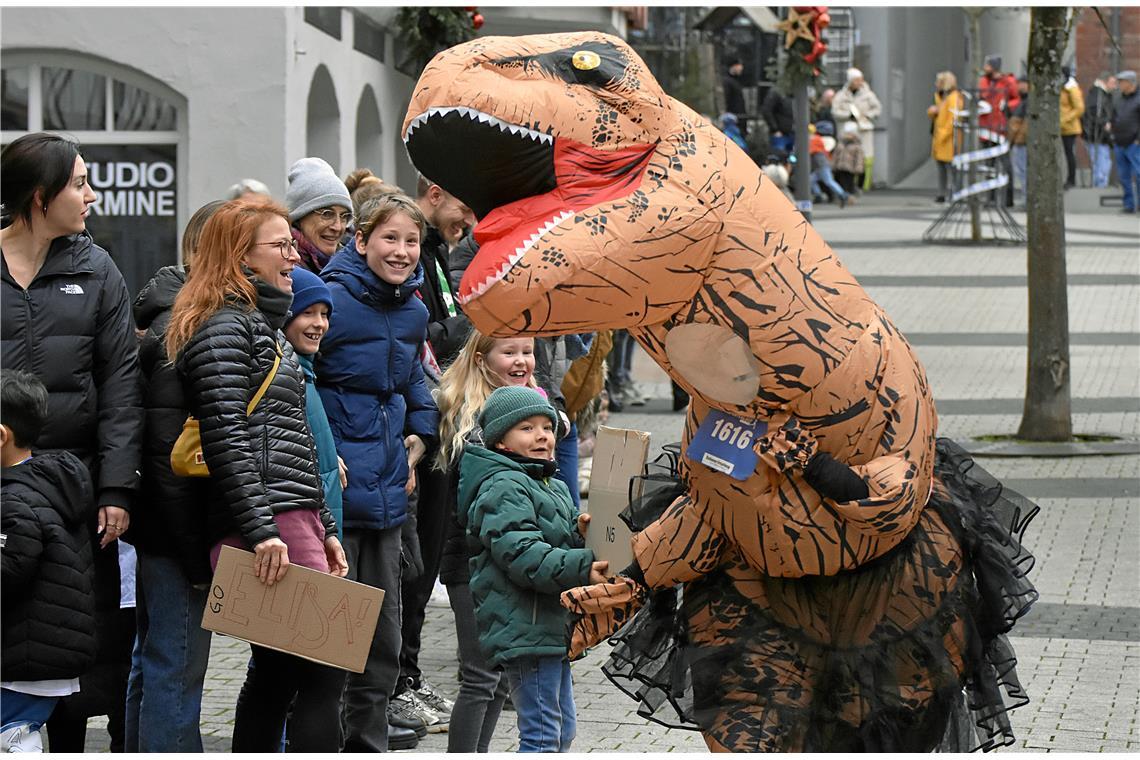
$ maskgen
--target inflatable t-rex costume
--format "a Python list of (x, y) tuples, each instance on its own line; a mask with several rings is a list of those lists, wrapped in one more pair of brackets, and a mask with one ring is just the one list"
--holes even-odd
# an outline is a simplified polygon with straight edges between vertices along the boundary
[[(478, 39), (437, 54), (417, 82), (403, 127), (408, 153), (421, 172), (468, 204), (477, 216), (478, 253), (464, 276), (457, 299), (479, 330), (490, 335), (551, 335), (624, 327), (692, 398), (682, 441), (684, 493), (634, 535), (635, 564), (606, 584), (571, 590), (562, 601), (581, 615), (573, 632), (574, 655), (612, 634), (618, 643), (606, 671), (635, 683), (643, 714), (660, 720), (661, 705), (676, 707), (683, 723), (700, 727), (710, 747), (735, 750), (968, 749), (1013, 741), (998, 685), (1024, 703), (1004, 634), (1037, 595), (1023, 574), (1030, 558), (1016, 541), (1026, 521), (1007, 515), (999, 525), (992, 510), (1012, 507), (996, 483), (968, 478), (969, 458), (936, 437), (937, 417), (923, 368), (902, 335), (814, 230), (746, 155), (702, 117), (666, 95), (636, 54), (620, 40), (600, 32)], [(983, 579), (980, 564), (997, 568)]]

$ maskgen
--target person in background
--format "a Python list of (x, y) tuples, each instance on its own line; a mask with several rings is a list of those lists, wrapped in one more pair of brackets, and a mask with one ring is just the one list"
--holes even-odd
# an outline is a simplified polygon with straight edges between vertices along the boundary
[[(419, 663), (422, 630), (428, 605), (438, 576), (447, 529), (447, 480), (444, 474), (433, 468), (430, 459), (424, 457), (418, 465), (415, 479), (418, 487), (405, 529), (413, 533), (405, 537), (405, 544), (416, 542), (423, 568), (417, 576), (405, 575), (402, 591), (403, 612), (400, 659), (401, 671), (392, 703), (405, 719), (420, 715), (430, 731), (446, 730), (455, 704), (424, 678)], [(419, 250), (424, 279), (417, 293), (429, 311), (426, 342), (422, 362), (429, 387), (438, 387), (444, 368), (454, 360), (471, 329), (470, 321), (459, 309), (448, 281), (448, 262), (450, 251), (475, 224), (474, 214), (467, 206), (421, 174), (417, 181), (416, 205), (428, 223)]]
[(938, 168), (939, 186), (939, 193), (935, 200), (938, 204), (945, 202), (952, 193), (951, 182), (951, 163), (953, 156), (961, 151), (961, 135), (955, 128), (964, 109), (964, 97), (958, 89), (956, 77), (950, 70), (937, 73), (935, 84), (934, 104), (927, 108), (927, 114), (932, 123), (931, 154)]
[(734, 58), (729, 61), (725, 75), (722, 80), (722, 84), (725, 100), (725, 110), (735, 114), (743, 136), (747, 137), (748, 131), (746, 107), (741, 80), (744, 68), (742, 61), (738, 58)]
[(492, 665), (504, 667), (517, 717), (520, 752), (568, 752), (577, 728), (568, 650), (569, 613), (560, 605), (558, 594), (581, 583), (603, 582), (609, 563), (596, 560), (584, 541), (588, 515), (579, 515), (563, 483), (553, 477), (555, 434), (559, 421), (555, 410), (537, 391), (524, 386), (497, 387), (486, 400), (478, 418), (484, 444), (465, 445), (461, 458), (457, 502), (458, 519), (476, 550), (470, 562), (470, 582), (480, 645)]
[(795, 140), (794, 115), (791, 100), (775, 85), (769, 88), (762, 105), (762, 114), (769, 131), (769, 144), (772, 151), (793, 152)]
[(837, 130), (832, 113), (832, 105), (836, 91), (832, 88), (826, 88), (820, 95), (812, 110), (813, 117), (812, 121), (818, 125), (822, 122), (831, 124), (833, 134), (837, 133)]
[(333, 255), (341, 248), (346, 231), (353, 221), (353, 204), (346, 187), (327, 162), (317, 156), (297, 160), (289, 170), (286, 200), (293, 237), (297, 244), (302, 266), (313, 274), (319, 274)]
[[(827, 148), (824, 141), (824, 136), (819, 134), (817, 125), (809, 125), (809, 150), (812, 169), (811, 174), (811, 184), (813, 196), (819, 196), (821, 192), (821, 185), (837, 198), (841, 209), (845, 208), (848, 202), (848, 194), (836, 181), (833, 176)], [(831, 125), (826, 125), (829, 130)]]
[[(358, 168), (345, 177), (344, 184), (350, 195), (354, 218), (359, 218), (359, 212), (363, 202), (381, 195), (400, 194), (404, 191), (397, 186), (385, 182), (382, 178), (375, 176), (371, 170), (366, 168)], [(354, 233), (355, 229), (350, 226), (350, 232)]]
[(455, 362), (445, 371), (437, 396), (440, 413), (440, 448), (433, 464), (447, 479), (447, 531), (439, 575), (447, 589), (449, 602), (454, 614), (459, 651), (461, 686), (452, 713), (447, 752), (487, 752), (507, 694), (507, 683), (478, 646), (478, 632), (470, 586), (470, 551), (456, 512), (460, 457), (469, 440), (482, 441), (476, 419), (486, 400), (496, 388), (511, 386), (537, 387), (534, 377), (534, 338), (491, 338), (483, 336), (473, 330)]
[(851, 121), (847, 121), (844, 127), (832, 156), (832, 167), (838, 184), (852, 197), (856, 186), (856, 179), (862, 172), (865, 166), (862, 148), (862, 141), (857, 125)]
[(30, 372), (7, 370), (0, 373), (0, 524), (5, 540), (0, 556), (2, 567), (2, 682), (0, 686), (0, 752), (42, 752), (41, 726), (47, 721), (60, 699), (79, 690), (79, 677), (93, 661), (96, 648), (92, 555), (86, 524), (95, 499), (91, 477), (84, 464), (67, 451), (33, 455), (32, 449), (48, 418), (48, 391), (37, 377)]
[(1086, 107), (1083, 118), (1082, 131), (1092, 171), (1092, 187), (1097, 188), (1107, 187), (1112, 167), (1112, 138), (1110, 127), (1113, 115), (1113, 92), (1117, 86), (1117, 79), (1107, 72), (1103, 72), (1089, 88), (1086, 100)]
[(865, 80), (862, 71), (856, 68), (849, 68), (846, 73), (846, 85), (837, 92), (832, 103), (832, 113), (836, 123), (837, 130), (843, 134), (848, 123), (854, 123), (859, 136), (864, 160), (862, 190), (871, 190), (874, 155), (874, 144), (873, 135), (876, 121), (881, 114), (881, 103)]
[(1076, 187), (1076, 159), (1075, 148), (1076, 140), (1082, 131), (1082, 120), (1085, 110), (1084, 99), (1079, 85), (1073, 76), (1072, 66), (1062, 66), (1063, 83), (1060, 94), (1060, 128), (1067, 169), (1066, 179), (1064, 189)]
[(87, 168), (74, 139), (41, 132), (15, 138), (0, 155), (0, 200), (11, 223), (0, 231), (0, 365), (6, 370), (28, 370), (42, 379), (49, 392), (49, 413), (35, 452), (68, 450), (87, 465), (96, 487), (96, 504), (87, 518), (94, 545), (97, 653), (94, 665), (81, 676), (81, 691), (61, 699), (47, 727), (53, 751), (83, 752), (88, 716), (107, 715), (112, 750), (123, 751), (125, 694), (134, 634), (134, 611), (122, 609), (122, 579), (134, 576), (134, 551), (116, 540), (129, 529), (131, 509), (140, 478), (143, 420), (137, 344), (126, 283), (108, 253), (95, 244), (84, 223), (96, 196), (89, 183)]
[(230, 187), (227, 192), (225, 198), (226, 200), (245, 199), (255, 199), (260, 196), (267, 198), (271, 197), (271, 193), (267, 185), (257, 179), (247, 178), (241, 180)]
[(355, 238), (334, 256), (321, 275), (330, 288), (334, 316), (315, 362), (317, 385), (339, 452), (349, 471), (344, 496), (344, 537), (354, 580), (383, 589), (386, 594), (364, 673), (348, 675), (343, 714), (346, 752), (413, 748), (418, 742), (418, 729), (389, 726), (389, 703), (395, 692), (400, 671), (402, 600), (402, 528), (408, 516), (409, 498), (416, 486), (415, 467), (435, 441), (439, 415), (426, 384), (421, 358), (429, 317), (428, 308), (414, 294), (425, 282), (420, 258), (420, 243), (428, 223), (414, 201), (400, 194), (374, 198), (363, 205)]
[(212, 201), (194, 212), (182, 234), (181, 264), (161, 268), (139, 293), (133, 307), (136, 326), (144, 332), (139, 349), (146, 417), (140, 502), (144, 505), (132, 525), (132, 540), (139, 560), (136, 581), (136, 634), (127, 691), (125, 752), (203, 752), (199, 718), (212, 634), (200, 625), (211, 577), (205, 519), (200, 506), (209, 498), (201, 479), (180, 477), (171, 470), (170, 453), (187, 417), (187, 405), (181, 380), (165, 352), (165, 332), (176, 297), (185, 283), (205, 223), (226, 201)]
[(1118, 174), (1123, 188), (1123, 213), (1135, 213), (1140, 199), (1140, 94), (1137, 94), (1137, 73), (1132, 70), (1124, 70), (1117, 74), (1121, 98), (1115, 110), (1111, 124), (1111, 130), (1114, 142), (1114, 152)]
[(1027, 170), (1028, 112), (1030, 100), (1028, 77), (1018, 77), (1017, 81), (1019, 101), (1008, 119), (1008, 138), (1011, 145), (1010, 152), (1012, 174), (1015, 196), (1023, 207), (1026, 202), (1027, 192)]
[(731, 141), (747, 152), (748, 148), (747, 144), (740, 130), (736, 115), (730, 112), (724, 112), (719, 118), (720, 128)]
[[(997, 140), (1007, 138), (1008, 116), (1017, 109), (1020, 101), (1016, 79), (1013, 75), (1001, 72), (1002, 60), (1000, 55), (993, 54), (986, 57), (983, 66), (983, 72), (978, 82), (979, 98), (989, 104), (991, 110), (978, 116), (979, 128), (993, 133), (995, 139), (987, 140), (984, 134), (980, 137), (983, 148), (997, 144)], [(1012, 177), (1012, 159), (1008, 151), (999, 158), (1004, 173)], [(1010, 208), (1014, 202), (1014, 191), (1013, 182), (1006, 184), (1005, 197), (1005, 205)]]
[[(349, 571), (332, 516), (324, 501), (316, 452), (305, 414), (304, 378), (291, 346), (278, 340), (292, 300), (292, 272), (300, 262), (284, 208), (267, 199), (227, 201), (205, 224), (187, 281), (177, 296), (166, 331), (166, 348), (185, 387), (188, 410), (199, 422), (202, 451), (209, 473), (210, 498), (205, 503), (211, 566), (215, 568), (223, 545), (252, 551), (256, 578), (271, 587), (295, 564), (342, 577)], [(345, 671), (251, 643), (252, 663), (237, 700), (232, 747), (234, 752), (274, 752), (280, 747), (287, 715), (289, 748), (296, 752), (336, 752), (339, 748), (339, 701)]]
[(792, 166), (788, 155), (782, 154), (770, 154), (760, 169), (789, 200), (794, 202), (794, 198), (788, 186)]

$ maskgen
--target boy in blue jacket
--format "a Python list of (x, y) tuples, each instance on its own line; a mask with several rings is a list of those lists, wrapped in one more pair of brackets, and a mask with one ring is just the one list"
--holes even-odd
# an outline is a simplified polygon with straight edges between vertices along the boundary
[[(343, 505), (344, 545), (350, 568), (348, 578), (384, 589), (386, 594), (364, 674), (349, 674), (345, 696), (345, 752), (384, 752), (389, 746), (388, 703), (398, 680), (401, 642), (401, 527), (407, 518), (408, 498), (414, 488), (414, 467), (437, 437), (438, 412), (425, 382), (420, 357), (427, 330), (428, 309), (414, 294), (424, 281), (419, 256), (427, 220), (412, 200), (402, 195), (383, 195), (362, 204), (355, 238), (333, 257), (320, 275), (331, 291), (333, 317), (315, 364), (317, 384), (339, 453), (343, 457), (348, 473)], [(393, 749), (414, 747), (418, 739), (415, 732), (402, 732)]]

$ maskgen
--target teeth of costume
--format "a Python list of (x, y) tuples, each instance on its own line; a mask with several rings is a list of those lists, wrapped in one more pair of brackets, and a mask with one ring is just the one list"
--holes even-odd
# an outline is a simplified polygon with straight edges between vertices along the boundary
[(498, 127), (502, 131), (533, 140), (548, 145), (553, 145), (554, 136), (521, 126), (507, 123), (495, 117), (472, 108), (464, 107), (432, 107), (426, 112), (414, 118), (407, 130), (403, 140), (408, 140), (416, 128), (427, 122), (429, 118), (436, 116), (442, 117), (450, 113), (455, 112), (474, 121)]

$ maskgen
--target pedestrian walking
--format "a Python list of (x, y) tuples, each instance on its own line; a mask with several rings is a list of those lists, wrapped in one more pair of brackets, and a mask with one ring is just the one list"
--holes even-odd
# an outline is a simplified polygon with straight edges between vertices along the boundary
[(849, 68), (846, 73), (846, 85), (837, 92), (832, 103), (832, 112), (838, 131), (843, 134), (847, 123), (854, 123), (859, 136), (863, 155), (862, 180), (861, 185), (863, 190), (870, 190), (872, 183), (872, 177), (874, 158), (874, 142), (873, 135), (876, 121), (881, 114), (881, 103), (865, 80), (862, 71), (856, 68)]
[(1107, 187), (1112, 166), (1112, 136), (1110, 128), (1113, 116), (1113, 94), (1117, 87), (1117, 78), (1104, 71), (1094, 82), (1088, 90), (1082, 126), (1083, 137), (1092, 170), (1092, 187), (1097, 188)]
[(316, 156), (297, 160), (289, 170), (286, 203), (292, 228), (291, 233), (297, 244), (302, 266), (314, 274), (319, 274), (343, 244), (346, 231), (353, 221), (353, 203), (347, 188), (326, 161)]
[(193, 213), (182, 236), (182, 266), (163, 266), (142, 289), (132, 306), (136, 324), (144, 333), (138, 350), (144, 383), (143, 403), (146, 415), (141, 488), (132, 533), (138, 564), (136, 579), (136, 633), (127, 690), (125, 752), (203, 752), (199, 717), (212, 633), (200, 626), (211, 575), (205, 521), (201, 506), (209, 497), (202, 479), (180, 477), (171, 470), (170, 453), (183, 428), (188, 408), (182, 383), (165, 350), (165, 333), (176, 297), (184, 284), (206, 221), (226, 202), (214, 200)]
[(1134, 70), (1123, 70), (1117, 76), (1121, 97), (1115, 110), (1111, 124), (1114, 146), (1114, 152), (1118, 174), (1123, 188), (1123, 212), (1128, 213), (1135, 213), (1140, 199), (1140, 97), (1137, 93), (1137, 76)]
[(794, 150), (795, 137), (794, 114), (791, 101), (777, 86), (772, 86), (767, 92), (762, 105), (762, 114), (768, 128), (770, 150), (790, 153)]
[(865, 165), (861, 138), (856, 124), (851, 120), (844, 124), (843, 130), (832, 156), (832, 166), (837, 182), (850, 197), (854, 194), (856, 186), (856, 180), (863, 172)]
[(83, 752), (88, 716), (108, 715), (111, 750), (123, 751), (125, 695), (134, 635), (134, 610), (122, 610), (121, 577), (134, 575), (134, 550), (116, 540), (129, 530), (131, 509), (139, 484), (143, 423), (137, 344), (126, 283), (108, 253), (94, 242), (84, 223), (96, 196), (89, 183), (87, 168), (75, 140), (43, 132), (24, 135), (11, 142), (0, 156), (0, 195), (9, 223), (0, 233), (3, 268), (0, 278), (0, 365), (6, 370), (27, 370), (42, 378), (49, 392), (49, 412), (36, 452), (68, 450), (87, 465), (96, 487), (95, 507), (87, 519), (94, 550), (97, 653), (93, 666), (81, 676), (81, 692), (62, 698), (47, 727), (53, 751)]
[(741, 81), (744, 67), (742, 61), (738, 58), (734, 58), (729, 62), (725, 75), (722, 79), (722, 84), (725, 100), (725, 110), (736, 115), (742, 134), (746, 137), (748, 133), (746, 106)]
[(1062, 66), (1063, 83), (1060, 94), (1060, 128), (1067, 169), (1066, 180), (1063, 189), (1069, 189), (1076, 186), (1076, 159), (1075, 148), (1076, 140), (1082, 131), (1082, 118), (1085, 112), (1084, 99), (1079, 85), (1073, 76), (1071, 66)]
[(94, 661), (96, 646), (92, 553), (86, 525), (95, 500), (90, 473), (80, 460), (67, 451), (32, 454), (48, 419), (48, 390), (33, 373), (16, 370), (0, 372), (0, 520), (4, 541), (2, 558), (2, 659), (3, 681), (0, 685), (0, 752), (42, 752), (41, 727), (49, 718), (60, 699), (80, 690), (79, 678)]
[(418, 741), (418, 730), (403, 725), (398, 732), (389, 728), (389, 703), (396, 690), (400, 669), (402, 602), (402, 529), (408, 517), (409, 497), (416, 485), (415, 466), (435, 441), (439, 416), (426, 384), (421, 358), (428, 322), (428, 308), (414, 295), (425, 283), (420, 251), (427, 219), (411, 199), (402, 195), (385, 195), (365, 202), (354, 239), (334, 255), (321, 274), (330, 290), (334, 315), (314, 365), (318, 388), (340, 454), (349, 473), (344, 493), (344, 534), (351, 579), (383, 589), (386, 594), (364, 673), (349, 674), (344, 699), (345, 751), (385, 751), (389, 748), (412, 748)]
[(448, 752), (486, 752), (507, 694), (507, 682), (480, 647), (470, 582), (469, 561), (471, 557), (465, 534), (456, 513), (460, 460), (469, 440), (477, 443), (483, 440), (476, 421), (483, 405), (496, 388), (511, 386), (538, 388), (534, 378), (535, 359), (533, 338), (489, 338), (473, 331), (458, 357), (444, 374), (437, 398), (440, 411), (440, 448), (434, 464), (438, 471), (446, 472), (448, 529), (440, 571), (454, 615), (459, 651), (461, 686), (452, 714), (448, 743)]
[(471, 586), (480, 646), (493, 664), (504, 667), (516, 712), (521, 752), (568, 752), (576, 732), (576, 715), (567, 649), (568, 612), (560, 606), (559, 593), (581, 584), (602, 582), (609, 565), (584, 546), (583, 532), (589, 517), (579, 516), (563, 483), (552, 477), (556, 467), (553, 458), (558, 417), (553, 407), (535, 390), (515, 386), (498, 388), (488, 397), (478, 418), (484, 445), (467, 444), (461, 457), (457, 518), (479, 550), (471, 561)]
[[(292, 272), (300, 263), (285, 209), (270, 200), (228, 201), (207, 221), (187, 279), (175, 301), (166, 333), (166, 348), (186, 389), (188, 408), (199, 424), (203, 457), (209, 470), (210, 498), (206, 504), (212, 567), (216, 564), (223, 545), (253, 551), (256, 578), (269, 587), (284, 577), (291, 563), (342, 577), (348, 570), (334, 520), (323, 498), (318, 458), (306, 416), (304, 378), (292, 346), (280, 339), (279, 331), (288, 316), (292, 298)], [(251, 643), (252, 662), (237, 701), (232, 749), (236, 752), (273, 752), (279, 750), (288, 714), (288, 746), (294, 752), (336, 752), (339, 748), (339, 702), (345, 671)]]
[[(978, 82), (978, 98), (989, 104), (989, 110), (985, 112), (979, 111), (978, 123), (981, 130), (988, 130), (989, 136), (983, 133), (981, 137), (982, 147), (996, 145), (1007, 138), (1008, 117), (1018, 107), (1020, 100), (1017, 83), (1013, 75), (1001, 72), (1002, 58), (998, 55), (988, 55), (984, 62), (982, 75)], [(1007, 152), (1001, 155), (999, 159), (1005, 174), (1012, 177), (1013, 172), (1011, 154)], [(1005, 197), (1005, 206), (1012, 206), (1014, 190), (1012, 181), (1006, 186)]]
[(951, 71), (942, 71), (936, 76), (935, 85), (934, 104), (927, 109), (927, 114), (932, 123), (931, 154), (938, 168), (939, 182), (939, 193), (935, 200), (939, 203), (945, 202), (953, 192), (951, 185), (951, 164), (953, 157), (961, 151), (961, 132), (957, 128), (964, 109), (964, 97), (958, 89), (956, 77)]
[(845, 208), (848, 201), (848, 194), (833, 177), (829, 153), (825, 144), (823, 135), (819, 134), (817, 125), (809, 125), (810, 134), (809, 147), (811, 166), (811, 188), (813, 196), (818, 197), (822, 194), (821, 189), (826, 188), (828, 192), (838, 198), (840, 209)]
[(1010, 143), (1010, 151), (1012, 174), (1011, 182), (1016, 196), (1022, 205), (1026, 204), (1028, 154), (1027, 150), (1028, 132), (1028, 113), (1030, 101), (1029, 84), (1027, 77), (1019, 77), (1017, 82), (1019, 102), (1009, 116), (1007, 136)]

